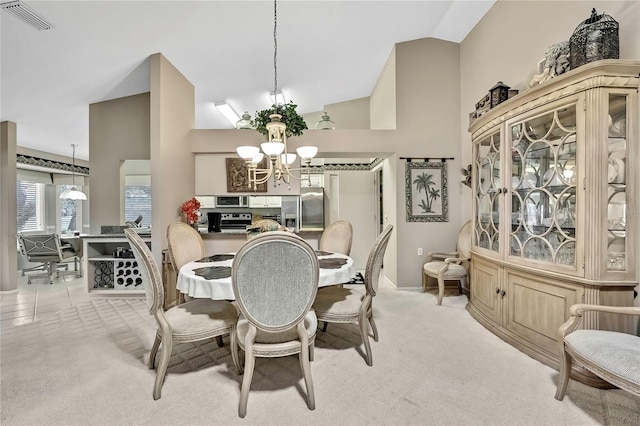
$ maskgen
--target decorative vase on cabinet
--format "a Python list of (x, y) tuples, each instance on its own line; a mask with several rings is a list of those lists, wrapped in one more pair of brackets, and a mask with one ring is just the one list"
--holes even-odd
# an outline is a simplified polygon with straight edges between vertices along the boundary
[[(558, 369), (560, 355), (556, 329), (567, 319), (570, 305), (576, 303), (622, 306), (632, 306), (636, 284), (637, 228), (635, 174), (634, 160), (637, 156), (638, 130), (638, 94), (640, 62), (617, 60), (602, 60), (585, 65), (504, 102), (475, 121), (470, 128), (473, 142), (473, 206), (474, 212), (470, 302), (467, 307), (473, 317), (504, 340), (543, 363)], [(584, 319), (584, 328), (633, 332), (632, 320), (594, 314)], [(596, 386), (607, 385), (585, 370), (577, 368), (572, 373), (577, 380)]]

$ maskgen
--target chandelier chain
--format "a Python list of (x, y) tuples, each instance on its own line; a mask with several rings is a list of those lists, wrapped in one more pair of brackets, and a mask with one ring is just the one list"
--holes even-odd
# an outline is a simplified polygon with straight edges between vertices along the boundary
[(274, 0), (274, 28), (273, 32), (274, 44), (274, 57), (273, 61), (274, 65), (274, 96), (277, 92), (277, 86), (278, 88), (277, 79), (277, 52), (278, 48), (277, 39), (277, 0)]

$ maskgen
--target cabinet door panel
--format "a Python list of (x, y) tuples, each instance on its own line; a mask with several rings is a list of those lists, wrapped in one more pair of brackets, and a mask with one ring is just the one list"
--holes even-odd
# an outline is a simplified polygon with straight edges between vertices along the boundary
[(499, 297), (500, 273), (500, 268), (490, 264), (473, 259), (471, 276), (473, 277), (473, 284), (471, 287), (471, 298), (474, 306), (496, 323), (500, 324), (501, 308), (501, 302)]
[(506, 298), (508, 298), (509, 309), (504, 319), (504, 326), (525, 339), (551, 352), (557, 351), (557, 334), (559, 326), (567, 320), (569, 316), (568, 312), (571, 305), (582, 301), (582, 292), (581, 288), (560, 282), (553, 282), (549, 280), (541, 280), (535, 279), (525, 274), (506, 271)]

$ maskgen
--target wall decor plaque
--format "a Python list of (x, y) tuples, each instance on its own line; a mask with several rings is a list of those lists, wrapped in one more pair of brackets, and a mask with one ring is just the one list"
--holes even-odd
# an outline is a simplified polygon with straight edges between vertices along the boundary
[[(255, 190), (249, 183), (248, 173), (249, 172), (245, 164), (245, 160), (241, 158), (226, 158), (227, 192), (231, 193), (236, 192), (267, 192), (267, 183), (258, 184)], [(266, 158), (264, 158), (258, 166), (258, 169), (265, 169), (268, 167)]]

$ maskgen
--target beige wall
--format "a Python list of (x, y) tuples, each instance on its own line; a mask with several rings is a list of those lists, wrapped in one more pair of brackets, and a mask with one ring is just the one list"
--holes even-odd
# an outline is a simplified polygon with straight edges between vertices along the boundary
[(396, 51), (395, 46), (391, 52), (370, 95), (370, 125), (371, 129), (396, 129)]
[[(353, 235), (351, 253), (356, 270), (365, 270), (370, 249), (373, 245), (377, 236), (375, 218), (375, 193), (373, 184), (374, 180), (373, 173), (365, 171), (332, 171), (325, 173), (325, 201), (327, 205), (325, 209), (325, 225), (340, 219), (350, 221), (353, 227)], [(329, 184), (331, 175), (336, 176), (339, 189), (338, 194), (333, 194)], [(331, 210), (332, 202), (337, 205)], [(329, 216), (329, 210), (335, 213)]]
[[(459, 44), (434, 39), (423, 39), (397, 44), (395, 49), (396, 75), (396, 123), (398, 131), (408, 142), (397, 149), (395, 184), (397, 225), (394, 231), (398, 242), (397, 249), (398, 287), (420, 287), (422, 268), (426, 253), (433, 251), (453, 250), (458, 231), (462, 224), (461, 207), (463, 196), (469, 196), (468, 191), (464, 192), (459, 183), (460, 155), (459, 127), (460, 94), (459, 75)], [(406, 222), (405, 172), (406, 162), (398, 157), (434, 158), (451, 157), (455, 159), (446, 161), (448, 172), (448, 222)], [(418, 248), (423, 248), (424, 255), (418, 255)]]
[[(315, 129), (317, 124), (321, 119), (323, 112), (327, 112), (334, 124), (336, 129), (370, 129), (369, 97), (366, 97), (338, 103), (325, 105), (323, 111), (316, 112), (302, 115), (310, 129)], [(341, 117), (337, 122), (332, 117)]]
[(0, 292), (12, 292), (17, 290), (17, 273), (16, 269), (17, 255), (16, 249), (17, 245), (15, 236), (17, 231), (16, 213), (17, 209), (16, 202), (16, 149), (17, 127), (14, 122), (2, 121), (0, 125), (0, 198), (3, 202), (0, 202)]
[(149, 92), (137, 95), (96, 103), (89, 106), (89, 162), (91, 182), (91, 193), (96, 196), (89, 196), (90, 206), (90, 233), (99, 235), (101, 225), (125, 225), (121, 215), (123, 201), (122, 194), (124, 181), (121, 169), (123, 160), (146, 160), (150, 159)]
[(152, 195), (153, 215), (152, 249), (155, 259), (160, 262), (162, 250), (166, 248), (165, 231), (171, 222), (180, 221), (179, 210), (182, 204), (195, 195), (194, 169), (195, 165), (194, 156), (189, 147), (189, 133), (195, 126), (195, 88), (162, 54), (155, 54), (150, 57), (150, 78), (151, 86), (150, 106)]

